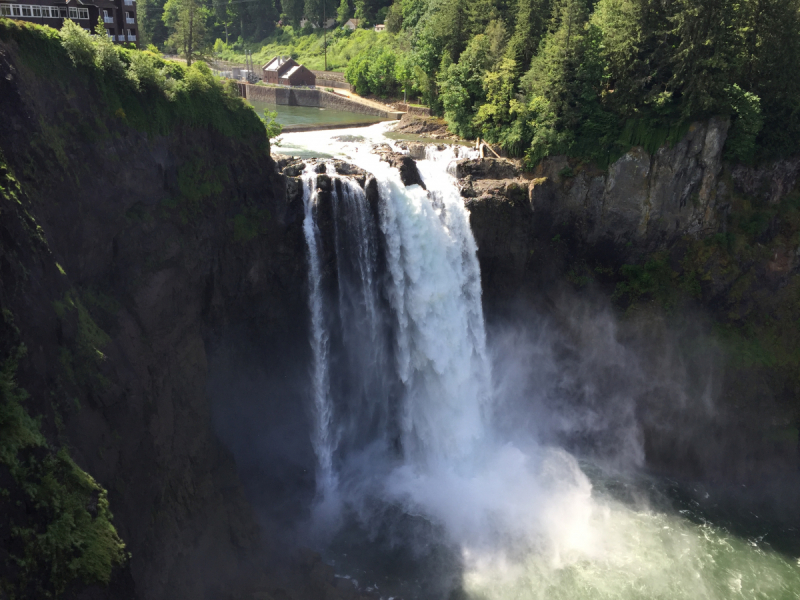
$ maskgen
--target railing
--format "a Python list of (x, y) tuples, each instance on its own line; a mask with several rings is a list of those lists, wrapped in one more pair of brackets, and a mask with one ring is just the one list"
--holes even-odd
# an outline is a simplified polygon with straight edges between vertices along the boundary
[(127, 24), (135, 24), (135, 18), (127, 17), (126, 16), (126, 20), (125, 18)]
[(128, 35), (128, 40), (131, 41), (137, 41), (137, 36), (135, 35)]
[(134, 4), (134, 0), (124, 0), (124, 4), (127, 6), (133, 6)]
[(114, 20), (112, 16), (104, 16), (104, 22), (107, 23), (114, 23)]
[(126, 38), (124, 34), (120, 34), (119, 36), (118, 34), (118, 41), (124, 42), (125, 40), (126, 42)]

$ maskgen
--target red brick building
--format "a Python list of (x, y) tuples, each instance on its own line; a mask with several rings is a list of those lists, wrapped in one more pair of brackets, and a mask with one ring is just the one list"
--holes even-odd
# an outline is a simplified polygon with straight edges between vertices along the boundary
[(0, 0), (0, 17), (22, 20), (59, 29), (68, 18), (93, 33), (99, 18), (102, 18), (108, 36), (117, 43), (130, 42), (138, 44), (138, 25), (136, 13), (136, 0), (24, 0), (25, 3), (11, 2), (7, 0)]
[(277, 56), (262, 67), (262, 79), (265, 83), (278, 84), (280, 83), (279, 78), (293, 67), (299, 65), (292, 58)]
[(315, 86), (316, 75), (308, 69), (297, 63), (291, 58), (278, 56), (262, 67), (262, 80), (266, 83), (277, 84), (291, 86)]
[(290, 86), (314, 86), (316, 81), (316, 75), (303, 65), (296, 65), (280, 76), (279, 81), (280, 84)]

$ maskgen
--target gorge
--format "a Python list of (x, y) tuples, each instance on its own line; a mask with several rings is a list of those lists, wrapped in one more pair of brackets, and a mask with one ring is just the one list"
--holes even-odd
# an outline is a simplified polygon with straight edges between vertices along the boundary
[[(636, 147), (605, 170), (553, 157), (528, 174), (509, 161), (456, 157), (453, 147), (385, 146), (381, 126), (353, 132), (321, 132), (285, 135), (281, 151), (305, 158), (273, 157), (256, 115), (236, 100), (200, 88), (193, 110), (177, 114), (147, 90), (127, 97), (57, 55), (44, 35), (3, 25), (0, 46), (2, 216), (3, 402), (11, 407), (12, 389), (27, 390), (12, 401), (36, 418), (44, 441), (16, 443), (13, 469), (4, 445), (1, 483), (6, 511), (0, 524), (2, 593), (10, 597), (152, 598), (565, 597), (793, 598), (798, 586), (796, 387), (791, 351), (796, 334), (798, 273), (792, 194), (798, 164), (787, 161), (762, 170), (721, 163), (726, 122), (697, 123), (680, 142), (651, 155)], [(62, 449), (106, 491), (114, 527), (131, 555), (115, 560), (105, 583), (97, 570), (52, 576), (52, 568), (91, 548), (83, 537), (59, 554), (43, 542), (54, 518), (50, 507), (29, 495), (49, 459)], [(759, 340), (758, 309), (775, 317), (783, 330), (771, 331), (776, 359), (737, 361), (736, 331), (716, 327), (720, 314), (750, 324), (749, 339)], [(768, 217), (754, 232), (748, 262), (735, 267), (735, 216), (745, 195)], [(96, 522), (104, 493), (92, 488), (75, 512)], [(305, 552), (288, 557), (296, 545), (323, 550), (324, 560)], [(149, 130), (136, 109), (163, 118)], [(742, 518), (751, 509), (769, 525)], [(4, 441), (11, 420), (3, 413)]]

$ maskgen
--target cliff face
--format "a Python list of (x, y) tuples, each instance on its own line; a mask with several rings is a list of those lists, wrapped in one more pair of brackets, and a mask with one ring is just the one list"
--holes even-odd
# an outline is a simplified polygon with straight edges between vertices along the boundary
[[(457, 170), (478, 246), (487, 315), (490, 320), (519, 319), (519, 307), (532, 305), (566, 325), (567, 335), (580, 343), (594, 323), (575, 328), (572, 311), (578, 297), (621, 307), (618, 336), (643, 356), (663, 356), (664, 365), (681, 355), (682, 366), (673, 364), (674, 373), (691, 372), (695, 388), (684, 398), (674, 390), (661, 397), (658, 365), (644, 369), (647, 393), (636, 399), (636, 420), (642, 430), (646, 465), (678, 476), (752, 483), (767, 478), (794, 481), (799, 459), (798, 346), (800, 342), (800, 203), (795, 188), (800, 160), (786, 160), (760, 167), (724, 164), (723, 150), (728, 124), (720, 119), (693, 125), (681, 142), (652, 154), (635, 147), (605, 171), (561, 157), (546, 158), (532, 173), (524, 173), (510, 160), (462, 161)], [(699, 381), (709, 381), (707, 390), (697, 386)]]
[[(94, 76), (56, 58), (43, 69), (26, 44), (53, 44), (28, 34), (0, 36), (0, 145), (5, 177), (3, 203), (0, 215), (4, 357), (23, 344), (27, 349), (14, 379), (31, 396), (23, 403), (29, 414), (41, 416), (41, 428), (51, 448), (62, 447), (107, 490), (114, 522), (132, 557), (113, 577), (112, 597), (134, 594), (139, 598), (219, 598), (241, 587), (240, 573), (261, 549), (256, 519), (245, 497), (232, 458), (213, 434), (206, 375), (231, 335), (247, 341), (247, 332), (259, 330), (276, 368), (305, 354), (305, 344), (293, 345), (295, 339), (305, 340), (305, 269), (301, 206), (287, 203), (284, 180), (276, 171), (261, 124), (252, 110), (239, 117), (244, 126), (233, 134), (211, 123), (186, 122), (177, 116), (164, 133), (141, 131), (129, 124), (124, 109), (109, 109), (108, 88), (95, 83)], [(149, 105), (148, 93), (130, 91), (129, 110)], [(20, 572), (0, 569), (0, 578), (19, 583)], [(6, 549), (14, 547), (10, 530), (0, 527)], [(225, 390), (216, 393), (217, 402), (225, 405)], [(209, 97), (208, 104), (229, 99)]]

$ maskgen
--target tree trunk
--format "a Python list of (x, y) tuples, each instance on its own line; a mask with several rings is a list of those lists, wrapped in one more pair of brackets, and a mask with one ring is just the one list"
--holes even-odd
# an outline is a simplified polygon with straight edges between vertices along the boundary
[(193, 47), (193, 35), (194, 13), (194, 6), (190, 0), (189, 11), (189, 25), (188, 40), (187, 63), (187, 67), (191, 66), (192, 61)]

